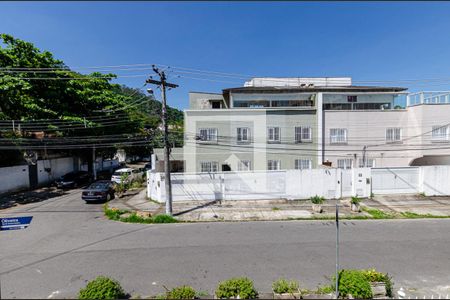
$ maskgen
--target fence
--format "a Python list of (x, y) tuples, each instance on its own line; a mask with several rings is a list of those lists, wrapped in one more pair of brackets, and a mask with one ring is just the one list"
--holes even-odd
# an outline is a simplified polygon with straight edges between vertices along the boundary
[[(173, 201), (212, 200), (249, 200), (272, 199), (304, 199), (316, 195), (331, 198), (347, 197), (356, 194), (362, 197), (370, 196), (370, 168), (365, 168), (348, 170), (334, 169), (295, 170), (273, 171), (233, 172), (205, 173), (175, 173), (171, 175)], [(148, 188), (147, 193), (150, 198), (161, 202), (165, 201), (164, 174), (148, 171)]]
[[(423, 193), (427, 195), (450, 195), (450, 166), (439, 166), (408, 167), (398, 168), (363, 168), (346, 170), (338, 169), (323, 169), (301, 170), (238, 172), (198, 173), (172, 173), (172, 185), (173, 201), (214, 200), (249, 200), (272, 199), (307, 199), (312, 196), (317, 195), (330, 199), (354, 196), (367, 197), (371, 194), (412, 194)], [(148, 187), (147, 191), (148, 197), (161, 202), (165, 202), (164, 174), (148, 171)]]

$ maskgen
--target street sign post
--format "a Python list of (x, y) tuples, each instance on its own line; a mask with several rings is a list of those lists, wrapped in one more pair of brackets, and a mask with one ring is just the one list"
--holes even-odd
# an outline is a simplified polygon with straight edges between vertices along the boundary
[(31, 216), (28, 216), (24, 217), (16, 217), (4, 218), (0, 218), (0, 229), (1, 231), (6, 230), (16, 230), (23, 229), (27, 228), (29, 224), (30, 224), (33, 217)]

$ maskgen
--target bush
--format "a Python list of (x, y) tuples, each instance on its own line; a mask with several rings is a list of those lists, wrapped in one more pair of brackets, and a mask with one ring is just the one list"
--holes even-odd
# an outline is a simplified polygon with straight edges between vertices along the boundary
[(125, 293), (120, 284), (116, 280), (108, 278), (109, 277), (100, 276), (89, 282), (85, 288), (80, 290), (78, 298), (81, 299), (122, 299), (126, 297)]
[(311, 197), (310, 199), (313, 204), (323, 204), (325, 200), (325, 198), (321, 196), (316, 195), (316, 196)]
[(217, 288), (215, 293), (218, 299), (238, 297), (241, 299), (252, 299), (256, 298), (258, 294), (253, 285), (252, 280), (244, 277), (238, 278), (232, 278), (228, 280), (221, 282)]
[(355, 204), (355, 205), (360, 203), (362, 200), (361, 198), (352, 196), (351, 199), (351, 204)]
[[(343, 297), (347, 297), (351, 294), (353, 298), (368, 299), (372, 297), (372, 292), (370, 283), (366, 276), (365, 276), (363, 271), (357, 270), (341, 270), (339, 273), (339, 294)], [(335, 282), (336, 278), (333, 278), (334, 283)]]
[(298, 282), (294, 281), (290, 281), (283, 279), (278, 279), (277, 281), (273, 282), (272, 287), (273, 291), (278, 294), (289, 293), (294, 293), (299, 291), (299, 286)]
[(173, 288), (171, 291), (167, 292), (167, 299), (194, 299), (196, 295), (196, 291), (190, 286), (181, 286), (179, 287)]
[(374, 269), (369, 269), (371, 270), (362, 270), (363, 273), (369, 282), (381, 282), (385, 283), (386, 289), (386, 296), (391, 297), (392, 297), (393, 284), (392, 279), (388, 274), (383, 273), (379, 272)]
[(121, 215), (125, 213), (127, 213), (128, 212), (124, 210), (120, 210), (116, 208), (109, 209), (107, 204), (105, 202), (104, 207), (104, 212), (108, 219), (113, 220), (119, 220)]
[(154, 216), (153, 221), (153, 223), (174, 223), (178, 222), (175, 218), (169, 215), (161, 214), (162, 215), (158, 215)]

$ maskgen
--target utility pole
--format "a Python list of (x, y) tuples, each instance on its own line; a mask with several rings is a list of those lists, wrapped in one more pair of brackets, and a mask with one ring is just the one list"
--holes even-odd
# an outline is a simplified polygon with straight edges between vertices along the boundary
[[(335, 273), (336, 271), (335, 279), (336, 277), (335, 288), (335, 295), (337, 300), (339, 296), (339, 199), (337, 199), (336, 206), (336, 268)], [(342, 185), (342, 180), (341, 182), (341, 187)]]
[(166, 87), (173, 88), (179, 87), (178, 85), (171, 83), (166, 82), (166, 77), (165, 72), (160, 70), (154, 65), (152, 65), (153, 71), (158, 75), (160, 80), (153, 80), (150, 75), (150, 79), (146, 80), (146, 83), (158, 85), (161, 89), (162, 95), (162, 121), (164, 133), (164, 161), (165, 181), (166, 203), (166, 215), (172, 215), (172, 190), (170, 172), (170, 146), (168, 138), (168, 124), (167, 115), (166, 92)]
[(92, 152), (92, 167), (94, 182), (97, 178), (96, 171), (96, 160), (95, 149), (95, 145), (93, 145)]
[(362, 153), (363, 166), (365, 169), (366, 165), (366, 159), (367, 161), (366, 156), (366, 152), (367, 146), (366, 144), (363, 148)]

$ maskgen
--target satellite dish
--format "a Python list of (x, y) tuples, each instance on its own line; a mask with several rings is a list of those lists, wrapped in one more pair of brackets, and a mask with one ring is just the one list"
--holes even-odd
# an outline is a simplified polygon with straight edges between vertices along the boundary
[(29, 165), (36, 165), (38, 156), (37, 153), (37, 152), (30, 150), (26, 150), (23, 156), (25, 160), (26, 160)]

